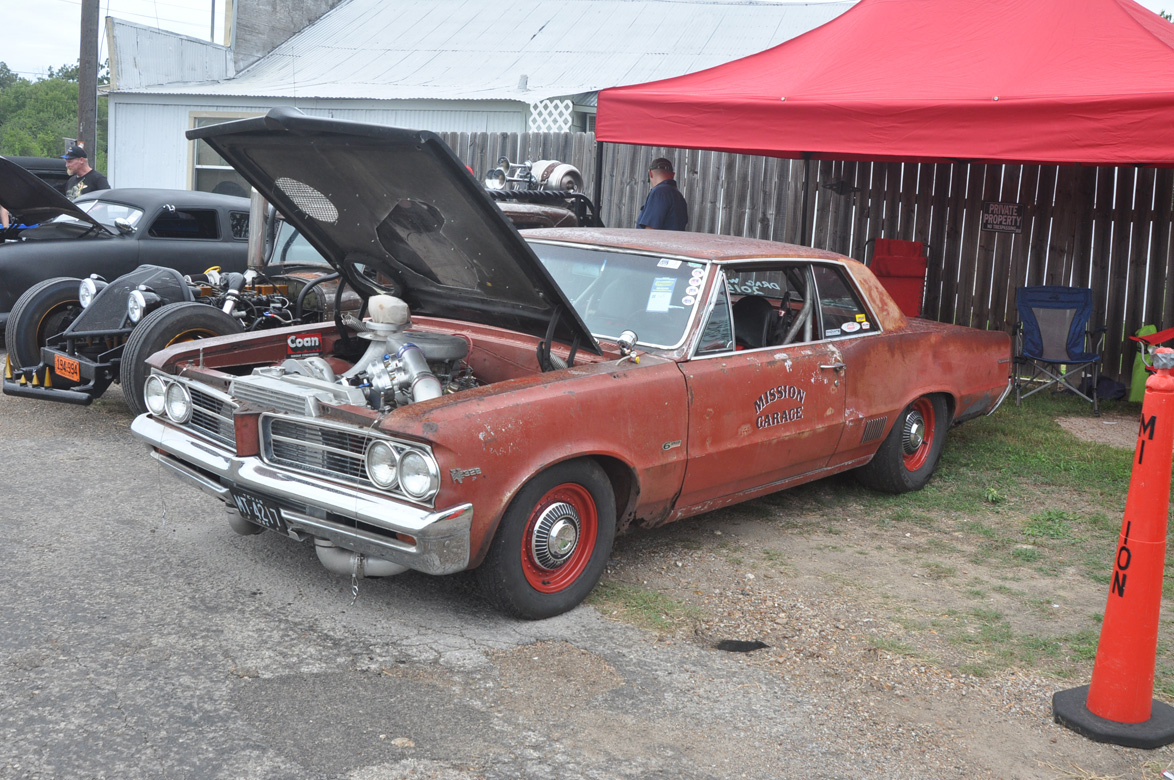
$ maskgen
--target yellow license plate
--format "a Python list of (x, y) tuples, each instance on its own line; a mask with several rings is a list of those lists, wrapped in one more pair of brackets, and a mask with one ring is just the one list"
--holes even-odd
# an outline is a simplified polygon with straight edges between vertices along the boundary
[(62, 377), (76, 382), (80, 381), (80, 363), (76, 360), (59, 354), (54, 356), (54, 369), (55, 373)]

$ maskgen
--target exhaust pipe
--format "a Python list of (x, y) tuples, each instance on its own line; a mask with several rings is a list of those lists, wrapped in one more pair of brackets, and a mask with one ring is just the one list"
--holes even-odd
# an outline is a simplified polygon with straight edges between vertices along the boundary
[(385, 577), (397, 575), (407, 571), (409, 567), (383, 559), (374, 558), (340, 548), (330, 540), (314, 537), (315, 550), (321, 564), (329, 571), (346, 576), (367, 577)]

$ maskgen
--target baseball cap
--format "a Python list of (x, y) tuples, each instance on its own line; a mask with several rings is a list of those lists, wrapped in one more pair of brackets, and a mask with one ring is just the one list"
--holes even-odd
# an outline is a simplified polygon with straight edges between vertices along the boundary
[(67, 160), (83, 158), (87, 158), (87, 153), (80, 145), (75, 145), (70, 147), (68, 151), (60, 157)]
[(653, 160), (649, 166), (649, 170), (663, 170), (673, 174), (674, 170), (671, 161), (666, 158), (661, 157)]

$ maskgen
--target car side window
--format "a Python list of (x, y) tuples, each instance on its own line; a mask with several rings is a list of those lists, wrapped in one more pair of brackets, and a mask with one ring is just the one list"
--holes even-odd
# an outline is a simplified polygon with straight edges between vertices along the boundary
[(218, 212), (214, 210), (178, 209), (172, 207), (164, 210), (154, 221), (149, 229), (148, 234), (155, 238), (182, 239), (218, 239), (220, 235)]
[(697, 355), (711, 354), (729, 351), (734, 348), (733, 330), (727, 289), (723, 278), (715, 296), (715, 301), (702, 330), (696, 351)]
[(249, 231), (249, 212), (232, 211), (229, 215), (231, 235), (233, 239), (240, 240), (247, 240)]
[(812, 269), (818, 294), (823, 338), (838, 338), (864, 334), (872, 331), (878, 326), (872, 322), (855, 291), (845, 277), (841, 269), (826, 265), (814, 265)]

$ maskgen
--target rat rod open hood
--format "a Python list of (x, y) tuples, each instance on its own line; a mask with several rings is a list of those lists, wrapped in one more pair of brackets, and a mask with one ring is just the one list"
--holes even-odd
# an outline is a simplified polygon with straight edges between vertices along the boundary
[(188, 130), (187, 137), (204, 140), (260, 192), (357, 288), (367, 294), (390, 292), (404, 299), (415, 314), (454, 318), (504, 327), (544, 338), (557, 314), (553, 337), (568, 344), (578, 337), (580, 348), (599, 353), (598, 345), (539, 259), (448, 146), (436, 134), (306, 116), (296, 109), (276, 108), (265, 116)]
[(110, 230), (91, 217), (58, 191), (21, 166), (0, 155), (0, 207), (19, 214), (27, 224), (43, 223), (63, 214), (93, 225), (104, 232), (114, 234)]

